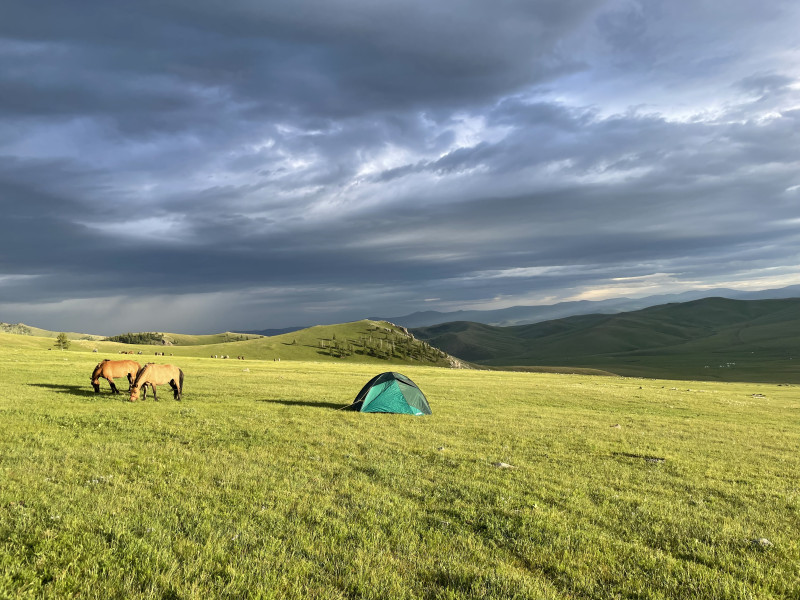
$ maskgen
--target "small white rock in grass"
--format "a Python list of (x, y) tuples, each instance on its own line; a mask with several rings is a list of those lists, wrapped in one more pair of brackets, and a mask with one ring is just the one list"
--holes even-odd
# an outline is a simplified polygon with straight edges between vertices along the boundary
[(775, 546), (769, 539), (765, 538), (754, 539), (750, 540), (753, 545), (764, 549), (769, 548)]
[(621, 428), (621, 425), (619, 424), (615, 424), (610, 426), (612, 428)]
[(241, 370), (244, 372), (250, 372), (250, 369), (248, 368), (246, 368)]
[(497, 468), (504, 469), (516, 468), (514, 466), (504, 462), (495, 462), (491, 464), (493, 466)]

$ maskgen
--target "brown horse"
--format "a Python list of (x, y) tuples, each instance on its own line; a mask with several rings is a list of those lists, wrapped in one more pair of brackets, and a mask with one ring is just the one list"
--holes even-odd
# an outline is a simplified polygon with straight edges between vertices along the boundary
[(138, 373), (131, 387), (129, 400), (132, 402), (137, 400), (139, 396), (139, 390), (142, 389), (142, 400), (146, 399), (146, 387), (149, 386), (152, 388), (154, 400), (157, 401), (156, 386), (167, 383), (171, 386), (173, 391), (175, 400), (180, 400), (182, 392), (184, 375), (182, 370), (173, 365), (165, 364), (147, 363)]
[(113, 379), (119, 377), (127, 377), (129, 384), (129, 391), (137, 374), (141, 367), (138, 362), (130, 360), (123, 360), (113, 361), (106, 358), (96, 366), (92, 374), (91, 381), (95, 393), (100, 393), (99, 378), (107, 379), (111, 387), (112, 393), (117, 394), (120, 392), (115, 385)]

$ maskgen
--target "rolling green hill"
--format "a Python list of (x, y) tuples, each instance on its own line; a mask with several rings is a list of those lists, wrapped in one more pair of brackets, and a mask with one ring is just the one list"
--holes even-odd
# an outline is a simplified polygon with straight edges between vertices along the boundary
[(600, 369), (628, 376), (722, 380), (800, 382), (800, 299), (740, 301), (720, 298), (708, 298), (691, 302), (661, 305), (633, 312), (610, 315), (584, 315), (529, 325), (510, 327), (498, 327), (468, 322), (456, 322), (412, 330), (416, 336), (464, 360), (487, 366), (569, 366)]
[[(10, 323), (0, 322), (0, 332), (38, 337), (54, 338), (60, 333), (58, 332), (42, 329), (19, 323), (14, 324)], [(81, 333), (66, 332), (67, 336), (70, 340), (101, 340), (104, 336)]]
[[(300, 360), (307, 361), (332, 360), (349, 362), (423, 365), (446, 367), (461, 367), (463, 363), (425, 342), (416, 339), (404, 329), (386, 322), (363, 320), (350, 323), (317, 326), (282, 335), (270, 337), (233, 333), (198, 336), (164, 333), (164, 338), (177, 345), (166, 346), (147, 344), (132, 344), (96, 339), (74, 338), (68, 352), (90, 352), (96, 349), (101, 358), (110, 358), (122, 352), (132, 352), (143, 357), (152, 357), (157, 352), (165, 352), (167, 356), (216, 358), (244, 356), (245, 360)], [(42, 349), (53, 348), (56, 332), (50, 332), (50, 336), (10, 333), (0, 333), (0, 343), (22, 343), (25, 347)]]

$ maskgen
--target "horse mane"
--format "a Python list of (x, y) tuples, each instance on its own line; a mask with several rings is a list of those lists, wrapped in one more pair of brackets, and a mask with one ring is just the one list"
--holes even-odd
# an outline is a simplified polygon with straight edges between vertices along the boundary
[(100, 360), (102, 361), (98, 363), (94, 369), (93, 373), (93, 377), (99, 374), (99, 372), (101, 369), (104, 363), (110, 362), (110, 359), (105, 358), (107, 359)]
[(150, 363), (146, 363), (137, 373), (134, 381), (131, 387), (138, 387), (139, 382), (143, 375), (149, 365), (156, 364), (151, 362)]

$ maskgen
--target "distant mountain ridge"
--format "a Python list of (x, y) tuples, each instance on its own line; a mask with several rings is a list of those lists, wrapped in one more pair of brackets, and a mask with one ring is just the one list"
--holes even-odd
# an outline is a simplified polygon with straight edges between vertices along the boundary
[(584, 314), (610, 314), (633, 311), (662, 304), (691, 301), (711, 297), (746, 300), (800, 298), (800, 284), (777, 289), (753, 291), (746, 291), (723, 288), (708, 290), (694, 290), (676, 294), (665, 294), (633, 299), (624, 297), (598, 301), (573, 301), (547, 305), (519, 306), (493, 310), (464, 310), (448, 312), (430, 311), (422, 311), (399, 317), (381, 317), (381, 319), (409, 328), (425, 327), (455, 321), (467, 321), (498, 326), (509, 326), (529, 324)]
[(466, 361), (488, 366), (566, 366), (602, 369), (619, 374), (678, 379), (714, 379), (800, 383), (800, 298), (757, 300), (737, 300), (722, 298), (706, 298), (689, 302), (664, 304), (626, 313), (579, 315), (527, 325), (500, 327), (472, 322), (452, 322), (411, 330), (416, 337)]

